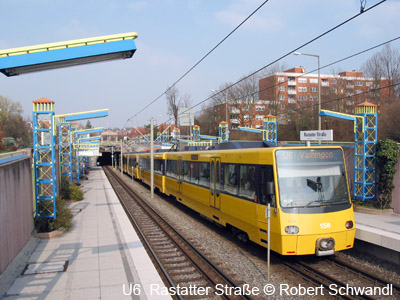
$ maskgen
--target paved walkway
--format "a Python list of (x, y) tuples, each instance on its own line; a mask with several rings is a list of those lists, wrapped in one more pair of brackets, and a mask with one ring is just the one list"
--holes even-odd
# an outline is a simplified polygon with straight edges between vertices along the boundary
[(381, 215), (367, 214), (363, 213), (355, 212), (355, 218), (357, 231), (356, 232), (356, 238), (373, 244), (399, 252), (400, 252), (400, 215), (398, 214)]
[(40, 240), (27, 261), (28, 267), (23, 274), (18, 276), (5, 295), (4, 299), (86, 299), (166, 299), (171, 297), (161, 297), (156, 294), (164, 285), (124, 212), (104, 173), (99, 167), (90, 172), (89, 180), (82, 183), (85, 197), (82, 201), (73, 203), (71, 207), (74, 214), (72, 229), (58, 238)]

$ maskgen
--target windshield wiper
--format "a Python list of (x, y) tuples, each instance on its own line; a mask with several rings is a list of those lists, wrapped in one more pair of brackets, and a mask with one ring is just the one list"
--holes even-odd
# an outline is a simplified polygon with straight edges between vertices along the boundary
[(314, 200), (308, 203), (305, 207), (309, 207), (312, 205), (310, 204), (317, 203), (323, 203), (326, 201), (323, 199), (317, 199), (319, 200)]
[(348, 200), (336, 201), (332, 201), (332, 199), (329, 201), (322, 199), (318, 199), (310, 202), (305, 206), (303, 207), (317, 206), (315, 205), (310, 205), (316, 203), (321, 203), (321, 204), (330, 206), (335, 205), (346, 204), (350, 202)]
[(347, 204), (350, 202), (347, 200), (342, 200), (344, 201), (332, 202), (333, 205)]

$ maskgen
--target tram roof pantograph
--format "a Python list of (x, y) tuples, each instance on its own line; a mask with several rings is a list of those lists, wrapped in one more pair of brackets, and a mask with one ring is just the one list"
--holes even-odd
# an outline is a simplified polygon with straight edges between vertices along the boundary
[(0, 72), (9, 77), (26, 73), (34, 72), (89, 63), (118, 59), (122, 59), (131, 58), (137, 49), (134, 40), (137, 36), (136, 32), (129, 33), (110, 35), (53, 43), (24, 47), (2, 50), (0, 50)]

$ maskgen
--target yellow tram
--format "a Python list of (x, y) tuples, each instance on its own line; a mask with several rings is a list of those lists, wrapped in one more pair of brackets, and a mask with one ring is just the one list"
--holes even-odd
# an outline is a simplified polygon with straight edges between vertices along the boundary
[(139, 179), (141, 177), (139, 177), (138, 158), (138, 154), (132, 153), (134, 154), (128, 153), (130, 154), (123, 154), (122, 160), (123, 168), (123, 173), (124, 171), (127, 175), (128, 174), (135, 179)]
[[(219, 224), (231, 229), (242, 240), (250, 240), (264, 247), (268, 246), (266, 208), (269, 202), (272, 208), (270, 230), (270, 245), (272, 250), (283, 255), (300, 255), (315, 254), (320, 256), (333, 254), (337, 251), (345, 250), (353, 247), (355, 234), (355, 223), (343, 153), (341, 147), (272, 147), (270, 148), (252, 148), (228, 150), (212, 150), (154, 153), (154, 186), (162, 192), (175, 198), (180, 202)], [(125, 154), (125, 156), (135, 155), (138, 163), (134, 177), (150, 184), (150, 153), (145, 154)], [(124, 165), (124, 171), (131, 175), (131, 171)], [(128, 159), (124, 159), (124, 164), (128, 163)]]

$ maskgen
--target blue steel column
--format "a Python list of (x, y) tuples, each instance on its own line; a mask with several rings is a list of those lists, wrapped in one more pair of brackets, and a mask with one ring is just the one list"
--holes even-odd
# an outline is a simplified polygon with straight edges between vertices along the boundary
[(377, 105), (366, 102), (356, 106), (355, 113), (356, 116), (363, 116), (363, 119), (357, 117), (356, 124), (355, 138), (354, 183), (354, 198), (364, 201), (368, 199), (376, 199), (376, 154), (377, 132)]
[[(85, 157), (80, 155), (82, 154), (79, 152), (86, 146), (88, 146), (83, 143), (82, 139), (84, 138), (80, 135), (79, 133), (77, 137), (78, 143), (78, 154), (77, 152), (78, 158), (77, 157), (78, 165), (78, 183), (79, 181), (81, 176), (85, 175), (84, 174), (83, 164), (85, 160), (84, 159)], [(85, 150), (87, 150), (86, 147)]]
[(166, 144), (167, 143), (169, 142), (169, 130), (170, 129), (166, 130), (162, 133), (162, 143)]
[(276, 147), (277, 145), (277, 120), (276, 116), (271, 115), (267, 115), (264, 119), (263, 129), (266, 131), (263, 131), (263, 140), (269, 142), (273, 143)]
[(176, 128), (173, 130), (174, 134), (174, 141), (177, 145), (179, 143), (180, 137), (180, 129), (178, 128)]
[(228, 123), (224, 121), (221, 121), (219, 125), (219, 142), (221, 143), (225, 143), (229, 142), (229, 132)]
[(71, 140), (72, 146), (71, 163), (72, 161), (72, 177), (73, 181), (79, 182), (79, 172), (78, 153), (78, 144), (77, 146), (78, 141), (78, 137), (76, 132), (78, 125), (74, 124), (72, 124)]
[(200, 126), (198, 125), (194, 125), (193, 128), (193, 141), (196, 142), (200, 142)]
[(79, 134), (76, 133), (75, 138), (75, 145), (76, 149), (75, 153), (76, 157), (76, 166), (75, 168), (77, 177), (76, 178), (78, 184), (80, 181), (80, 174), (81, 172), (80, 167), (81, 163), (80, 156), (80, 139)]
[(35, 218), (57, 218), (56, 206), (57, 186), (56, 154), (55, 145), (56, 144), (55, 137), (53, 133), (54, 125), (54, 102), (46, 98), (40, 98), (40, 99), (33, 101), (33, 152), (34, 186), (34, 191), (36, 206)]
[(71, 132), (71, 126), (70, 122), (65, 122), (61, 119), (58, 125), (59, 129), (58, 128), (59, 138), (59, 146), (60, 168), (60, 176), (66, 176), (72, 185), (73, 180), (72, 173), (72, 155)]

